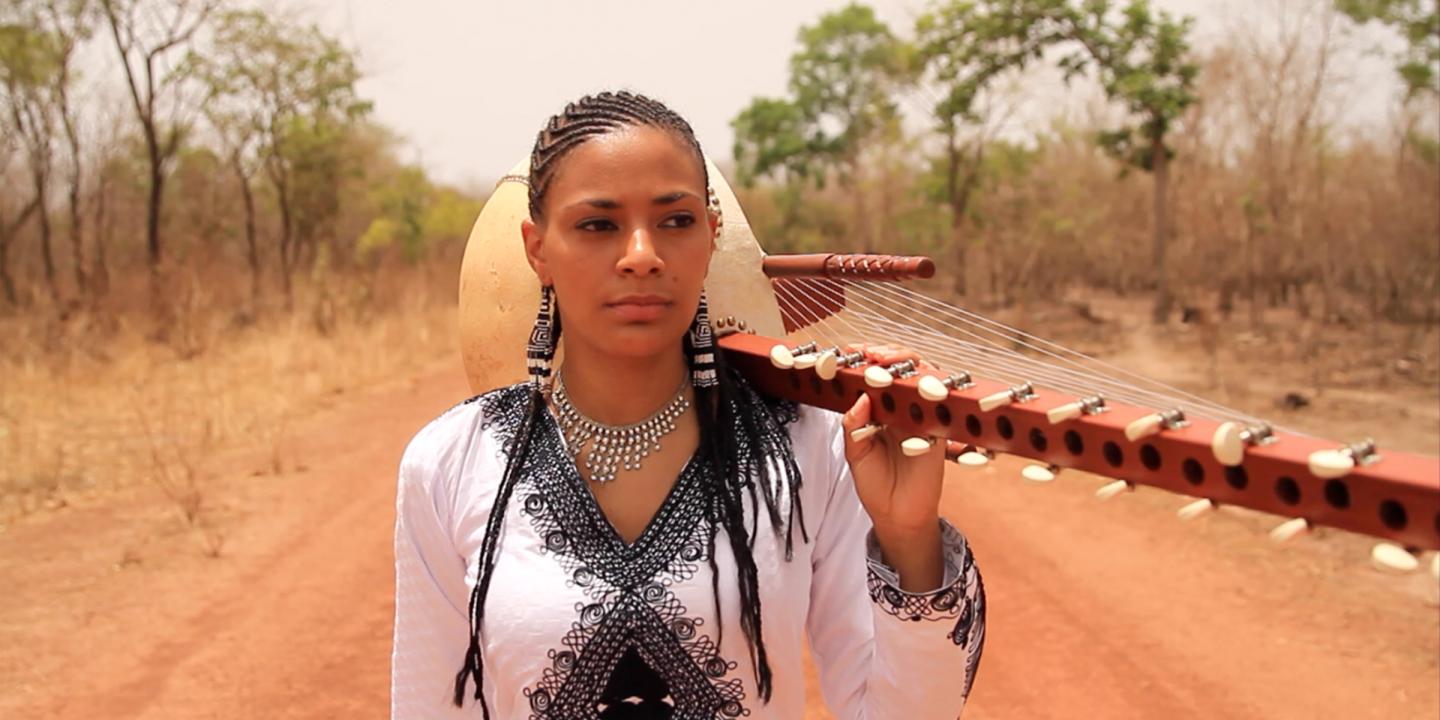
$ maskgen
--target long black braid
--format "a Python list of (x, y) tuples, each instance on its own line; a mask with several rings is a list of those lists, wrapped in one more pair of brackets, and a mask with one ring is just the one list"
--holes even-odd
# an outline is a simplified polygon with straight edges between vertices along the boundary
[[(694, 388), (699, 434), (699, 456), (707, 459), (713, 474), (707, 511), (712, 529), (707, 552), (717, 619), (717, 634), (723, 632), (715, 547), (717, 529), (723, 528), (738, 570), (742, 629), (747, 639), (758, 694), (767, 703), (772, 696), (772, 675), (763, 637), (757, 567), (753, 555), (759, 505), (757, 495), (763, 495), (770, 521), (778, 534), (783, 521), (786, 560), (793, 557), (793, 526), (798, 519), (803, 542), (809, 541), (799, 500), (800, 476), (789, 441), (775, 411), (766, 401), (736, 387), (738, 380), (725, 365), (722, 352), (714, 353), (719, 384), (712, 388)], [(591, 138), (629, 127), (649, 126), (672, 132), (694, 152), (707, 188), (709, 181), (703, 153), (688, 122), (660, 102), (638, 94), (621, 91), (586, 96), (570, 104), (538, 133), (531, 157), (529, 180), (529, 212), (536, 222), (543, 217), (543, 201), (566, 153)], [(467, 680), (473, 677), (484, 717), (491, 717), (483, 695), (483, 662), (479, 639), (505, 511), (518, 481), (532, 435), (546, 406), (539, 386), (531, 386), (523, 421), (507, 449), (507, 463), (488, 522), (479, 557), (476, 583), (470, 601), (471, 635), (464, 665), (455, 679), (454, 705), (462, 707)], [(757, 511), (756, 524), (747, 532), (744, 522), (743, 498), (747, 493)], [(558, 311), (554, 316), (554, 342), (558, 342), (561, 330)], [(756, 480), (762, 481), (765, 492), (757, 493)], [(778, 493), (787, 493), (783, 503)]]

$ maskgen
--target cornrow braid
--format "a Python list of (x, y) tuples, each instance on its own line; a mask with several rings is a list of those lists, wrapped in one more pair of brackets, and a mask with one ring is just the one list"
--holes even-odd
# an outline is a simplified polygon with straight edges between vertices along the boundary
[[(737, 387), (745, 381), (727, 367), (722, 352), (714, 355), (719, 383), (714, 387), (694, 389), (699, 435), (698, 456), (707, 460), (712, 480), (707, 485), (707, 518), (711, 531), (706, 547), (716, 614), (717, 647), (724, 641), (716, 551), (717, 531), (723, 529), (737, 569), (741, 610), (739, 621), (747, 642), (758, 695), (767, 704), (772, 696), (772, 673), (764, 643), (758, 571), (753, 552), (763, 494), (765, 509), (788, 561), (793, 557), (793, 526), (798, 521), (804, 543), (809, 541), (800, 504), (801, 477), (787, 433), (775, 410), (753, 400), (750, 389)], [(569, 104), (537, 134), (529, 168), (529, 208), (532, 220), (540, 220), (546, 193), (566, 154), (589, 139), (630, 127), (650, 126), (674, 133), (695, 154), (708, 192), (709, 182), (703, 153), (689, 123), (662, 103), (639, 94), (622, 91), (598, 93)], [(484, 719), (491, 716), (483, 693), (483, 655), (480, 645), (485, 605), (496, 560), (503, 519), (535, 431), (545, 410), (545, 401), (538, 387), (530, 388), (524, 420), (508, 452), (508, 460), (487, 525), (469, 606), (471, 636), (464, 663), (455, 679), (453, 704), (462, 706), (468, 682), (475, 681), (474, 698), (479, 701)], [(747, 496), (755, 512), (748, 532), (744, 520), (744, 501)], [(556, 312), (553, 331), (557, 343), (562, 329)]]
[(625, 91), (611, 92), (607, 91), (584, 97), (567, 105), (561, 113), (551, 117), (544, 128), (538, 133), (530, 159), (529, 190), (529, 210), (531, 218), (538, 221), (543, 216), (543, 201), (563, 157), (588, 139), (629, 127), (649, 126), (672, 132), (692, 150), (700, 166), (705, 185), (709, 187), (708, 175), (702, 150), (689, 123), (662, 103), (646, 96)]

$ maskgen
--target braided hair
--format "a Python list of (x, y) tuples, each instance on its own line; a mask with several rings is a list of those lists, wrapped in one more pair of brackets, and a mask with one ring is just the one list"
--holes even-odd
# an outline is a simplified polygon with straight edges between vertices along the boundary
[[(783, 523), (785, 559), (793, 558), (793, 527), (798, 520), (803, 542), (809, 541), (799, 500), (800, 475), (787, 436), (771, 406), (736, 385), (742, 382), (726, 368), (722, 352), (714, 354), (719, 384), (710, 388), (694, 387), (699, 435), (698, 456), (707, 459), (712, 476), (707, 486), (708, 555), (717, 620), (717, 647), (724, 639), (715, 548), (718, 532), (722, 527), (739, 572), (740, 626), (746, 638), (759, 697), (767, 704), (772, 694), (772, 674), (763, 638), (757, 568), (753, 554), (759, 507), (755, 478), (763, 478), (765, 509), (778, 536)], [(586, 96), (569, 104), (538, 133), (530, 160), (528, 201), (531, 218), (537, 222), (543, 217), (545, 196), (566, 155), (587, 140), (630, 127), (654, 127), (671, 133), (693, 151), (707, 189), (710, 185), (704, 155), (689, 123), (658, 100), (621, 90)], [(455, 680), (454, 704), (462, 707), (467, 681), (473, 677), (484, 717), (491, 717), (483, 695), (483, 663), (479, 640), (504, 514), (520, 475), (532, 434), (539, 425), (546, 405), (539, 385), (531, 384), (522, 423), (507, 449), (508, 458), (482, 542), (476, 581), (469, 604), (471, 638), (465, 661)], [(749, 531), (744, 527), (744, 496), (758, 512)], [(557, 312), (553, 324), (554, 343), (559, 341), (561, 328)], [(689, 358), (689, 337), (684, 340)]]

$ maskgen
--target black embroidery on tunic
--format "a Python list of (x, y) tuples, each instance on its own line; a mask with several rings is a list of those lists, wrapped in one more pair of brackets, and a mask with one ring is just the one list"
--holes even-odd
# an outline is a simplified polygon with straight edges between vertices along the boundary
[(947, 635), (953, 643), (966, 652), (967, 682), (962, 694), (968, 697), (983, 649), (985, 629), (985, 596), (983, 582), (970, 549), (959, 534), (952, 531), (942, 536), (948, 558), (961, 558), (961, 563), (952, 585), (928, 594), (912, 594), (903, 592), (871, 569), (867, 574), (867, 585), (871, 598), (885, 612), (906, 621), (934, 620), (941, 621), (955, 620), (955, 624)]
[[(525, 690), (533, 720), (567, 719), (666, 718), (693, 720), (749, 716), (741, 678), (729, 676), (737, 664), (721, 656), (716, 642), (704, 632), (705, 618), (691, 616), (670, 587), (693, 577), (708, 558), (709, 543), (716, 530), (708, 514), (716, 485), (709, 462), (699, 454), (691, 458), (652, 521), (633, 544), (626, 544), (606, 519), (566, 451), (557, 426), (547, 413), (532, 435), (516, 496), (545, 548), (569, 573), (569, 583), (582, 589), (588, 601), (575, 605), (576, 618), (556, 649), (549, 650), (550, 665), (536, 684)], [(521, 384), (482, 395), (484, 427), (492, 427), (507, 452), (521, 422), (527, 388)], [(766, 447), (742, 449), (758, 471), (767, 451), (790, 452), (784, 426), (798, 418), (794, 404), (762, 397), (743, 387), (748, 407), (769, 413), (784, 438), (766, 438)], [(787, 481), (798, 485), (798, 474)]]

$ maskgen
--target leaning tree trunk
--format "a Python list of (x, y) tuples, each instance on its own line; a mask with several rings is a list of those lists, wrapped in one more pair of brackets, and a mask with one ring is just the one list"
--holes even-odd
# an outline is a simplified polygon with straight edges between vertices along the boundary
[(81, 194), (83, 178), (80, 142), (71, 113), (67, 88), (68, 84), (68, 69), (65, 69), (59, 85), (60, 114), (70, 153), (70, 181), (68, 191), (68, 203), (70, 225), (69, 230), (73, 268), (78, 294), (83, 297), (87, 293), (88, 285), (83, 254), (83, 224), (81, 204)]
[(7, 224), (0, 220), (0, 285), (3, 289), (7, 302), (12, 306), (17, 305), (19, 301), (18, 294), (12, 277), (9, 270), (8, 255), (13, 239), (23, 225), (39, 206), (39, 198), (35, 198), (21, 210), (20, 214), (12, 221)]
[(94, 264), (90, 275), (92, 298), (96, 301), (108, 294), (110, 277), (106, 253), (106, 248), (109, 238), (109, 229), (106, 224), (107, 202), (109, 191), (109, 182), (106, 168), (102, 162), (97, 178), (94, 231), (95, 245)]
[(69, 232), (70, 238), (73, 269), (78, 293), (83, 296), (87, 292), (88, 284), (83, 253), (83, 231), (80, 194), (79, 166), (78, 161), (73, 167), (77, 177), (72, 183), (68, 193), (70, 224)]
[(151, 308), (157, 319), (162, 335), (168, 324), (170, 310), (167, 306), (164, 290), (163, 246), (161, 232), (161, 217), (165, 177), (162, 166), (163, 160), (153, 135), (153, 129), (146, 132), (149, 147), (150, 177), (150, 189), (147, 211), (147, 250), (150, 269), (150, 300)]
[(60, 295), (56, 275), (52, 247), (52, 228), (48, 212), (48, 179), (43, 175), (37, 174), (35, 180), (38, 205), (38, 211), (39, 234), (45, 278), (52, 300), (58, 305), (60, 301)]
[(1162, 135), (1152, 139), (1151, 150), (1152, 169), (1154, 177), (1154, 220), (1153, 255), (1156, 292), (1152, 314), (1153, 321), (1158, 325), (1167, 322), (1173, 304), (1166, 270), (1167, 222), (1168, 161)]
[(247, 246), (247, 258), (251, 273), (251, 295), (252, 307), (258, 309), (261, 295), (261, 273), (257, 242), (257, 234), (255, 216), (255, 208), (253, 194), (248, 177), (237, 167), (236, 172), (242, 194), (245, 219), (245, 234)]
[(148, 258), (152, 275), (158, 275), (163, 256), (160, 222), (163, 197), (164, 175), (162, 171), (162, 161), (156, 141), (151, 136), (153, 132), (147, 134), (150, 170), (150, 184), (147, 208), (147, 246)]
[(293, 221), (286, 183), (280, 182), (277, 185), (277, 201), (280, 212), (279, 254), (281, 280), (285, 307), (287, 312), (293, 309), (293, 297), (291, 271), (293, 260)]

